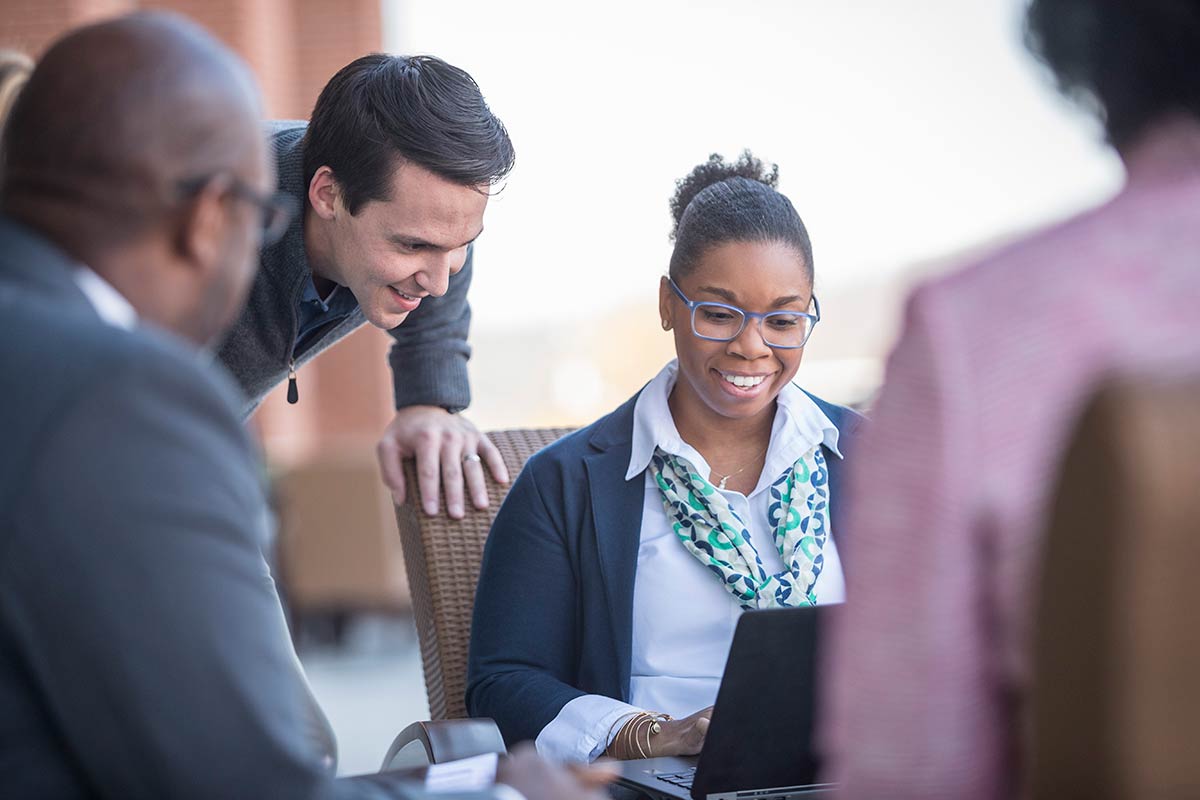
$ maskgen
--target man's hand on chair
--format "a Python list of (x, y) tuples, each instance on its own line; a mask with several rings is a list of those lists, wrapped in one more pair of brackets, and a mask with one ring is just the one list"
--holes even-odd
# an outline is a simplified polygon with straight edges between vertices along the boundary
[(567, 798), (583, 800), (605, 800), (606, 795), (602, 788), (613, 780), (615, 773), (604, 764), (563, 767), (539, 757), (533, 745), (526, 744), (516, 747), (508, 757), (501, 760), (496, 781), (511, 786), (521, 792), (527, 800), (563, 800)]
[(486, 466), (499, 483), (508, 483), (509, 476), (498, 449), (468, 419), (435, 406), (410, 406), (399, 410), (384, 432), (377, 446), (377, 453), (384, 482), (391, 490), (395, 504), (404, 503), (407, 490), (402, 463), (405, 458), (415, 457), (417, 463), (418, 487), (423, 508), (431, 517), (439, 512), (439, 488), (444, 489), (448, 513), (452, 518), (461, 519), (465, 514), (464, 483), (474, 506), (479, 509), (487, 509), (489, 501), (483, 470)]

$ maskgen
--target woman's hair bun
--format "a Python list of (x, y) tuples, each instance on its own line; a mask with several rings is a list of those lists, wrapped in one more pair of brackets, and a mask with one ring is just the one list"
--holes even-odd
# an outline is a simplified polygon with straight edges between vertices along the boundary
[(759, 182), (773, 189), (777, 189), (779, 168), (776, 164), (767, 164), (746, 149), (738, 157), (736, 161), (728, 162), (718, 153), (711, 154), (706, 162), (698, 165), (685, 177), (676, 181), (676, 191), (670, 202), (671, 211), (676, 230), (687, 207), (694, 198), (708, 187), (732, 178), (743, 178)]

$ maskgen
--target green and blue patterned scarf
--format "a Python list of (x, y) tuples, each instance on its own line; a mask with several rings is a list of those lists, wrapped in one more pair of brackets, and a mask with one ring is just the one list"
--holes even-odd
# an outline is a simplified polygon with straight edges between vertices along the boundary
[(728, 501), (689, 461), (656, 448), (649, 468), (661, 493), (668, 520), (684, 547), (713, 572), (744, 609), (816, 605), (815, 585), (824, 564), (822, 549), (830, 534), (828, 476), (825, 460), (819, 444), (796, 460), (770, 487), (768, 518), (774, 530), (775, 545), (788, 569), (774, 575), (767, 575), (745, 524)]

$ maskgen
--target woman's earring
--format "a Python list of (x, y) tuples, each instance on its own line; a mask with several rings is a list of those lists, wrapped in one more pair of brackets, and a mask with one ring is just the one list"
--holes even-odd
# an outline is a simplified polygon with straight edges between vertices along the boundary
[(671, 326), (668, 320), (664, 319), (662, 321), (662, 327), (664, 331), (669, 331)]

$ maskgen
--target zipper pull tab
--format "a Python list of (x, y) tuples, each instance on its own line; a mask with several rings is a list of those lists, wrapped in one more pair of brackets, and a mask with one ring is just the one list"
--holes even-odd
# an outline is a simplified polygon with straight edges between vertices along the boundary
[(287, 402), (293, 405), (298, 403), (298, 390), (294, 360), (289, 364), (289, 371), (287, 397)]

